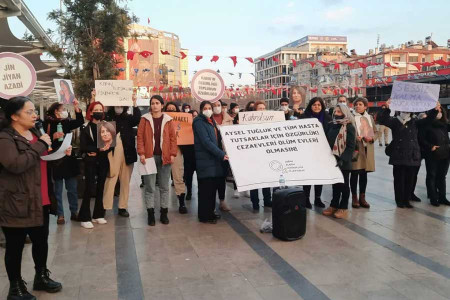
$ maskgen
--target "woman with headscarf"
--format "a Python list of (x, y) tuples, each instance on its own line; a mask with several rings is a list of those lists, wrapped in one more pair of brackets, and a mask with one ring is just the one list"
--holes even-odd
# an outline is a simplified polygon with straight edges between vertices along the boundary
[[(307, 107), (304, 112), (300, 117), (300, 119), (311, 118), (315, 118), (321, 123), (325, 133), (328, 131), (328, 127), (331, 120), (330, 116), (325, 110), (325, 105), (323, 99), (319, 97), (313, 97), (309, 102)], [(315, 196), (314, 205), (318, 207), (324, 208), (325, 204), (321, 200), (322, 189), (322, 185), (315, 185), (314, 188), (315, 192)], [(304, 185), (303, 188), (305, 193), (306, 199), (306, 207), (310, 209), (313, 208), (310, 201), (311, 185)]]

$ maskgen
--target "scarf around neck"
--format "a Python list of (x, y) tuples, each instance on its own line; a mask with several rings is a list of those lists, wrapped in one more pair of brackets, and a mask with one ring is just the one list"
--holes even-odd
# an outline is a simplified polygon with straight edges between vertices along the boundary
[[(346, 146), (347, 132), (347, 125), (350, 121), (343, 119), (341, 120), (334, 120), (333, 123), (336, 124), (340, 124), (341, 126), (338, 134), (335, 140), (332, 151), (333, 155), (340, 157), (345, 150)], [(343, 122), (336, 122), (338, 121), (345, 121)]]

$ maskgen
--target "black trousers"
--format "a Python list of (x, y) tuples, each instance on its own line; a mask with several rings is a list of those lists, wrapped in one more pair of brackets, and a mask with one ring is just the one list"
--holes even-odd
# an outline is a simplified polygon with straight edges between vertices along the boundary
[(442, 200), (446, 199), (446, 177), (449, 167), (449, 159), (437, 160), (431, 157), (426, 159), (426, 167), (427, 173), (426, 182), (428, 194), (431, 200)]
[(395, 199), (397, 205), (403, 205), (408, 203), (411, 199), (413, 193), (415, 172), (416, 172), (417, 166), (412, 166), (394, 165), (393, 168), (394, 185)]
[(418, 167), (416, 167), (415, 173), (413, 179), (413, 185), (411, 198), (414, 195), (416, 186), (417, 184), (418, 174), (420, 170), (420, 166)]
[(330, 206), (337, 209), (348, 209), (348, 205), (350, 194), (350, 190), (349, 181), (350, 171), (345, 170), (341, 170), (344, 178), (344, 183), (337, 183), (332, 185), (332, 195), (333, 195)]
[[(105, 162), (101, 163), (97, 161), (85, 161), (85, 191), (83, 197), (82, 203), (79, 211), (78, 218), (79, 222), (88, 222), (92, 220), (92, 218), (96, 219), (100, 218), (104, 218), (105, 214), (105, 210), (103, 204), (103, 197), (104, 187), (108, 171), (108, 167)], [(95, 202), (93, 214), (91, 219), (90, 201), (95, 190)]]
[(226, 183), (226, 177), (221, 177), (219, 181), (218, 190), (218, 192), (219, 200), (222, 201), (225, 199)]
[[(263, 195), (263, 199), (264, 203), (270, 203), (272, 199), (271, 188), (263, 188), (262, 191)], [(253, 190), (250, 190), (250, 197), (251, 201), (254, 205), (258, 205), (259, 203), (259, 190), (257, 189)]]
[(359, 192), (364, 194), (366, 192), (367, 182), (367, 172), (363, 169), (359, 170), (355, 170), (351, 171), (350, 181), (351, 191), (352, 194), (355, 195), (357, 194), (358, 178), (359, 180)]
[[(322, 193), (322, 190), (323, 186), (321, 185), (314, 185), (315, 197), (316, 198), (320, 198)], [(311, 185), (304, 185), (303, 188), (306, 198), (309, 199), (310, 197), (311, 189)]]
[(195, 155), (194, 146), (192, 145), (188, 145), (184, 146), (180, 146), (181, 151), (183, 155), (184, 161), (184, 179), (188, 194), (192, 192), (192, 189), (193, 175), (196, 170), (196, 166)]
[(214, 215), (216, 200), (216, 194), (223, 178), (219, 177), (220, 178), (208, 178), (198, 179), (198, 217), (200, 221), (206, 221), (214, 219)]
[(38, 270), (47, 267), (48, 246), (49, 224), (49, 206), (43, 207), (44, 218), (44, 222), (43, 226), (23, 228), (2, 227), (5, 237), (6, 242), (5, 261), (5, 265), (9, 281), (20, 280), (21, 278), (21, 267), (22, 257), (26, 236), (28, 235), (32, 242), (32, 255), (35, 265), (35, 269)]

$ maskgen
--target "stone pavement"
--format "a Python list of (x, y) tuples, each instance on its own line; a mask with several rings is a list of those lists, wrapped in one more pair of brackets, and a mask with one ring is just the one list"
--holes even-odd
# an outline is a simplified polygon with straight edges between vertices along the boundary
[[(82, 229), (79, 224), (68, 221), (65, 226), (57, 226), (55, 217), (51, 218), (48, 265), (53, 277), (63, 283), (63, 291), (57, 294), (33, 293), (40, 299), (171, 299), (231, 299), (344, 299), (450, 299), (450, 207), (431, 207), (426, 199), (424, 166), (420, 173), (416, 193), (423, 201), (412, 210), (397, 209), (393, 199), (392, 167), (388, 165), (384, 150), (376, 145), (377, 172), (369, 175), (367, 200), (373, 206), (369, 209), (350, 209), (348, 220), (338, 220), (322, 216), (319, 210), (308, 211), (307, 232), (303, 239), (292, 242), (279, 241), (270, 234), (259, 234), (259, 227), (263, 220), (271, 216), (271, 209), (262, 208), (258, 214), (252, 212), (249, 198), (233, 199), (232, 187), (228, 184), (227, 199), (232, 208), (231, 213), (224, 213), (217, 225), (199, 223), (196, 216), (197, 200), (187, 201), (188, 215), (178, 215), (176, 197), (172, 187), (171, 192), (170, 224), (166, 226), (158, 222), (155, 227), (146, 226), (146, 215), (139, 186), (140, 178), (134, 173), (130, 202), (130, 220), (119, 217), (112, 212), (107, 213), (108, 225), (96, 225), (93, 230)], [(24, 250), (22, 274), (31, 289), (34, 274), (30, 244)], [(6, 299), (8, 284), (3, 260), (4, 249), (0, 249), (0, 299)], [(328, 205), (331, 198), (331, 186), (326, 186), (321, 199)], [(65, 207), (68, 214), (67, 200)]]

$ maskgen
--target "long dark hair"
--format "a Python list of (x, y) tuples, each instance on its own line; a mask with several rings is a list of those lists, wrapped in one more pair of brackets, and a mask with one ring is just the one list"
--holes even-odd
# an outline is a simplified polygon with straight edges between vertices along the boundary
[(63, 105), (62, 103), (56, 102), (55, 101), (47, 110), (46, 115), (49, 117), (56, 118), (55, 112), (60, 109)]
[(202, 114), (203, 109), (206, 104), (209, 104), (212, 108), (212, 103), (209, 101), (202, 101), (200, 105), (200, 113), (198, 114)]
[(166, 112), (167, 112), (167, 108), (170, 104), (171, 105), (175, 106), (176, 110), (176, 112), (180, 112), (179, 108), (175, 102), (171, 101), (167, 102), (164, 106), (163, 111)]
[(27, 102), (33, 102), (28, 97), (20, 96), (16, 97), (14, 97), (8, 100), (8, 103), (5, 105), (4, 110), (4, 115), (5, 115), (3, 120), (0, 120), (0, 130), (2, 130), (7, 127), (11, 125), (12, 119), (12, 115), (17, 114), (24, 106)]
[(313, 114), (312, 109), (312, 105), (317, 102), (320, 102), (321, 106), (321, 113), (325, 111), (325, 105), (323, 99), (320, 97), (314, 97), (309, 101), (308, 105), (304, 111), (305, 115), (310, 116), (314, 115)]
[[(250, 111), (251, 110), (250, 107), (251, 104), (255, 104), (255, 102), (253, 101), (249, 101), (245, 107), (245, 111)], [(254, 108), (253, 109), (254, 111)]]

